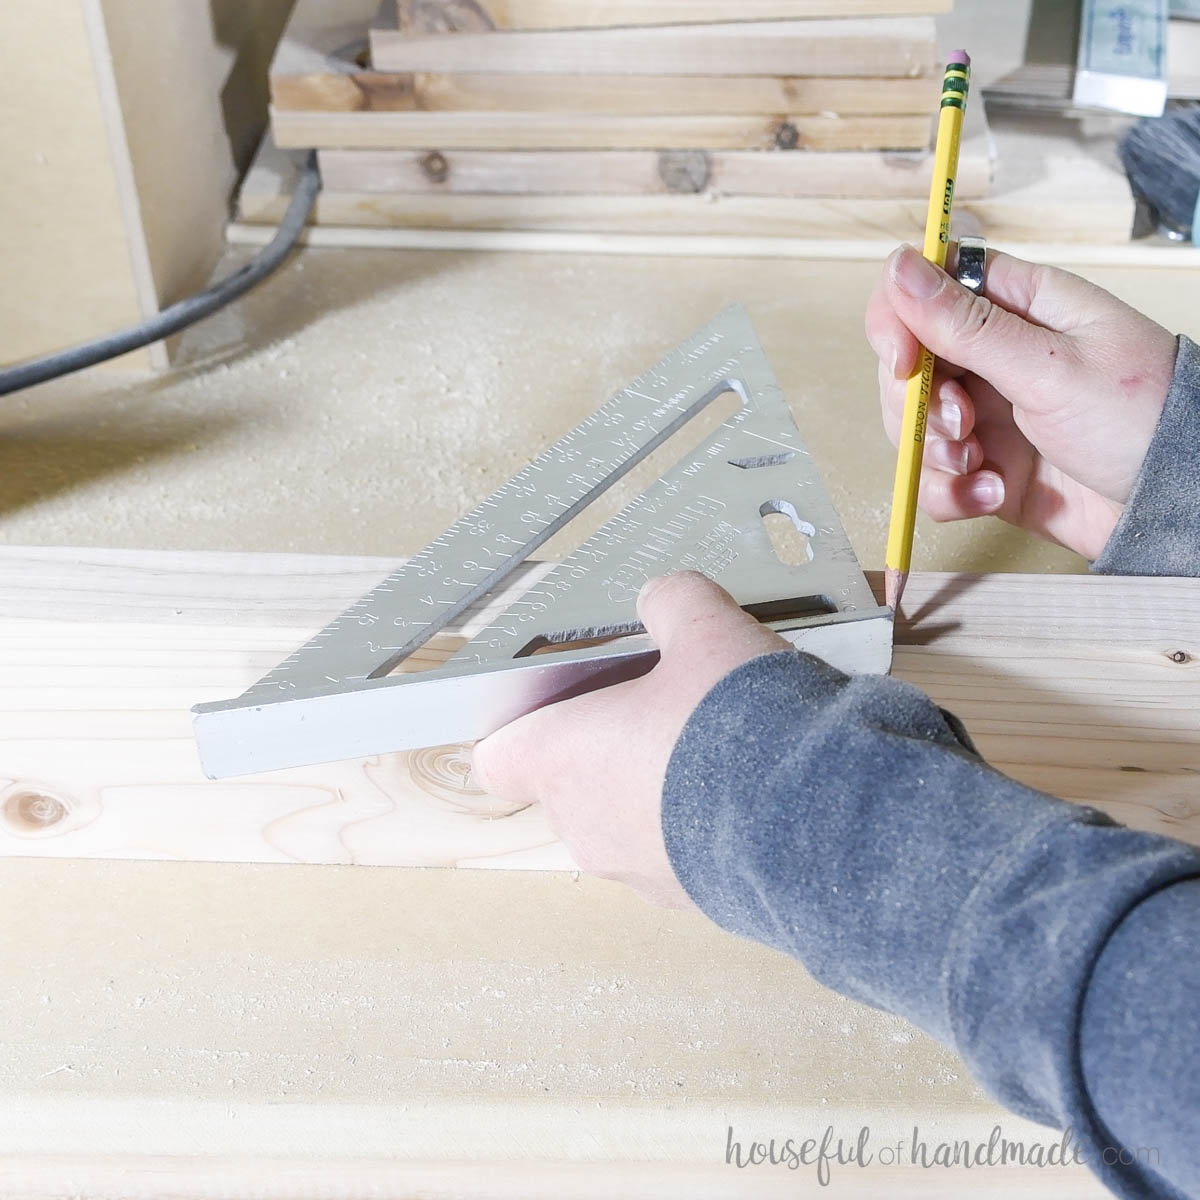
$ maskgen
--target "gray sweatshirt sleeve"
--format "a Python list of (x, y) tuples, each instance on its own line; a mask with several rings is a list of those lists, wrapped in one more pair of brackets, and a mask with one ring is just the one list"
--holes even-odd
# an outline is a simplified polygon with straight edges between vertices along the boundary
[(1107, 574), (1190, 576), (1200, 574), (1200, 346), (1187, 337), (1180, 337), (1174, 379), (1148, 454), (1119, 523), (1092, 569)]
[[(995, 772), (979, 758), (960, 724), (909, 684), (876, 677), (849, 678), (808, 655), (786, 652), (752, 660), (723, 679), (695, 710), (675, 747), (664, 786), (663, 828), (673, 868), (696, 904), (721, 926), (800, 958), (817, 979), (842, 993), (907, 1018), (956, 1050), (989, 1092), (1022, 1116), (1074, 1131), (1088, 1162), (1117, 1194), (1131, 1197), (1200, 1195), (1200, 885), (1200, 851), (1172, 840), (1126, 830), (1096, 812), (1037, 793)], [(1161, 572), (1198, 573), (1200, 485), (1191, 468), (1200, 450), (1200, 354), (1183, 339), (1173, 391), (1129, 509), (1097, 569), (1146, 569), (1148, 546), (1167, 544)], [(1154, 1151), (1153, 1161), (1121, 1162), (1139, 1147)]]

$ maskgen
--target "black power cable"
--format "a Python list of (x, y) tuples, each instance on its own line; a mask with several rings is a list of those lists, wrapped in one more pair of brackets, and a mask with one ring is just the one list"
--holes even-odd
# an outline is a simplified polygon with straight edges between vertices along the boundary
[(295, 245), (307, 222), (321, 184), (314, 152), (307, 160), (287, 210), (272, 239), (250, 262), (225, 279), (196, 294), (175, 303), (136, 326), (63, 350), (0, 368), (0, 397), (102, 362), (168, 337), (215, 312), (244, 294), (277, 269)]

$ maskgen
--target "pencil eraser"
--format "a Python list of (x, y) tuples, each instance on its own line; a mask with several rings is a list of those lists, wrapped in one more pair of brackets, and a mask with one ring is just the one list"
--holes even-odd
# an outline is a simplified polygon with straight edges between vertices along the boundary
[(960, 65), (965, 67), (969, 67), (971, 62), (969, 54), (963, 48), (952, 52), (947, 60), (949, 65)]

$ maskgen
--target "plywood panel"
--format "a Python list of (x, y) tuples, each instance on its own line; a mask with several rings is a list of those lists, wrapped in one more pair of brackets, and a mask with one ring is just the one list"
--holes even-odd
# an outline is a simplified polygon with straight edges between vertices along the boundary
[(264, 123), (266, 97), (261, 75), (289, 7), (288, 0), (258, 0), (252, 7), (230, 0), (201, 5), (182, 0), (147, 5), (138, 0), (97, 0), (100, 17), (96, 51), (113, 77), (116, 107), (111, 119), (121, 131), (128, 162), (127, 228), (143, 288), (143, 309), (146, 316), (206, 285), (223, 247), (223, 235), (236, 180), (250, 159)]
[[(141, 310), (130, 267), (125, 227), (83, 12), (79, 0), (12, 0), (0, 5), (0, 157), (0, 253), (5, 281), (0, 289), (0, 363), (45, 353), (138, 320)], [(146, 365), (148, 357), (142, 352), (123, 359), (124, 365)]]

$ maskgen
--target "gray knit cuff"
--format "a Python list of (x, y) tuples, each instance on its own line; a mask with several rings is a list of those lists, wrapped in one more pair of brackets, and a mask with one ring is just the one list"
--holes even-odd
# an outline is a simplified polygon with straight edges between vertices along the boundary
[(1186, 337), (1180, 337), (1175, 373), (1161, 418), (1126, 507), (1108, 543), (1094, 562), (1091, 569), (1103, 574), (1148, 575), (1187, 577), (1200, 575), (1200, 346)]

